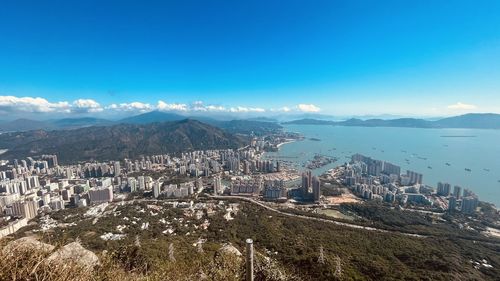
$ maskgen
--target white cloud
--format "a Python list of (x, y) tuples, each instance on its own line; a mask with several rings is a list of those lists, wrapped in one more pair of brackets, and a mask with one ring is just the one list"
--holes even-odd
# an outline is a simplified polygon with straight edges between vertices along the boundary
[(298, 110), (304, 112), (319, 112), (320, 110), (320, 108), (312, 104), (298, 104), (297, 107)]
[(225, 107), (221, 106), (212, 105), (208, 105), (207, 107), (206, 105), (206, 109), (209, 111), (227, 111), (227, 109)]
[(192, 111), (197, 111), (208, 112), (206, 111), (213, 112), (224, 112), (228, 110), (223, 106), (215, 105), (205, 105), (203, 101), (194, 101), (187, 109), (187, 110)]
[(232, 107), (228, 110), (231, 112), (238, 113), (242, 112), (246, 113), (251, 112), (258, 112), (260, 113), (265, 112), (265, 109), (261, 108), (257, 108), (247, 107), (238, 106), (236, 107)]
[(31, 112), (43, 113), (56, 112), (69, 112), (70, 108), (70, 104), (67, 102), (62, 102), (52, 103), (43, 98), (37, 97), (26, 97), (4, 96), (0, 96), (0, 111), (7, 112), (14, 112), (18, 111)]
[(120, 103), (115, 103), (104, 106), (95, 100), (91, 99), (79, 99), (72, 101), (66, 101), (52, 102), (40, 97), (28, 97), (0, 96), (0, 114), (11, 114), (20, 116), (24, 113), (70, 114), (86, 114), (91, 113), (114, 114), (127, 113), (131, 114), (136, 113), (142, 113), (157, 110), (161, 111), (194, 112), (218, 113), (251, 114), (258, 114), (268, 112), (316, 112), (320, 111), (319, 107), (312, 104), (302, 104), (292, 107), (286, 106), (274, 109), (267, 109), (259, 107), (236, 106), (232, 107), (226, 107), (222, 105), (206, 104), (202, 101), (195, 101), (189, 104), (181, 103), (170, 103), (160, 100), (156, 104), (152, 104), (140, 102)]
[(477, 107), (477, 106), (470, 104), (466, 104), (461, 102), (457, 102), (457, 103), (450, 105), (447, 106), (448, 109), (459, 110), (469, 110), (476, 109)]
[(196, 111), (207, 111), (207, 108), (205, 107), (203, 102), (201, 101), (197, 101), (193, 102), (191, 106), (191, 110)]
[(162, 111), (188, 111), (188, 107), (186, 104), (176, 103), (169, 104), (164, 102), (164, 101), (159, 100), (157, 104), (156, 109)]
[(105, 108), (119, 111), (134, 112), (144, 112), (151, 111), (153, 108), (150, 104), (146, 103), (136, 102), (132, 102), (130, 103), (112, 104)]
[(90, 99), (79, 99), (74, 101), (73, 102), (71, 111), (79, 113), (92, 113), (99, 112), (103, 111), (103, 109), (99, 103), (94, 100)]
[(280, 108), (275, 109), (271, 109), (270, 111), (275, 112), (289, 112), (293, 110), (289, 107), (285, 106)]

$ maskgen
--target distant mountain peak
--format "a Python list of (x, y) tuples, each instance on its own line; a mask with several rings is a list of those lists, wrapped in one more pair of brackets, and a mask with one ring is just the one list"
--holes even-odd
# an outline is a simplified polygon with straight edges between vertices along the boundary
[(119, 123), (142, 124), (150, 123), (155, 122), (162, 122), (177, 121), (182, 120), (187, 118), (187, 117), (174, 113), (173, 113), (158, 111), (157, 110), (125, 118), (118, 121)]

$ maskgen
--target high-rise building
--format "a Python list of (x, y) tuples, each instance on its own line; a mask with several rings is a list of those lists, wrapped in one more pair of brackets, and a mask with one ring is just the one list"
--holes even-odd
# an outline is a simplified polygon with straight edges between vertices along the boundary
[(419, 173), (413, 171), (407, 170), (407, 175), (409, 179), (409, 184), (411, 185), (418, 184), (422, 184), (423, 175)]
[(222, 191), (222, 185), (221, 178), (219, 176), (215, 176), (213, 179), (213, 183), (214, 195), (219, 195)]
[(310, 192), (311, 194), (312, 184), (312, 172), (309, 170), (303, 173), (302, 174), (302, 189), (303, 197), (306, 197)]
[(237, 180), (232, 182), (231, 185), (231, 194), (240, 195), (258, 196), (261, 192), (263, 188), (263, 181), (260, 179), (254, 179), (252, 180)]
[(457, 204), (457, 200), (455, 196), (454, 198), (453, 196), (449, 198), (448, 205), (448, 211), (449, 213), (453, 213), (456, 209)]
[(58, 210), (64, 209), (65, 207), (64, 201), (59, 198), (56, 198), (50, 202), (50, 208), (55, 211)]
[(198, 178), (195, 182), (195, 187), (198, 192), (200, 192), (203, 188), (203, 182), (201, 178)]
[(71, 179), (73, 178), (73, 173), (71, 168), (69, 166), (68, 169), (67, 167), (65, 171), (66, 177), (66, 178)]
[(321, 194), (321, 185), (320, 181), (318, 177), (314, 176), (312, 179), (312, 186), (313, 194), (313, 198), (315, 202), (319, 202)]
[(437, 193), (438, 195), (443, 196), (448, 196), (450, 194), (451, 190), (451, 185), (448, 183), (446, 183), (438, 182)]
[(160, 186), (161, 186), (159, 182), (157, 181), (156, 180), (153, 184), (153, 194), (154, 198), (158, 198), (160, 194)]
[(467, 196), (469, 197), (464, 197), (462, 200), (462, 204), (461, 211), (466, 214), (472, 214), (475, 212), (478, 205), (478, 198), (475, 196)]
[(393, 164), (388, 162), (384, 162), (383, 169), (383, 171), (382, 172), (388, 175), (389, 175), (393, 174), (398, 176), (401, 174), (401, 170), (400, 166), (396, 165)]
[(367, 163), (368, 167), (368, 174), (371, 175), (375, 176), (379, 176), (383, 169), (383, 166), (384, 162), (380, 160), (375, 160), (369, 159), (371, 160)]
[(457, 200), (460, 199), (461, 195), (461, 190), (463, 189), (459, 186), (455, 185), (453, 191), (453, 195)]
[(69, 202), (71, 197), (73, 194), (74, 193), (72, 188), (66, 188), (62, 190), (61, 191), (61, 195), (63, 200), (67, 202)]
[(42, 155), (41, 159), (46, 160), (49, 167), (54, 167), (58, 166), (58, 162), (57, 155)]
[(132, 177), (130, 177), (127, 179), (128, 187), (130, 192), (136, 192), (138, 188), (138, 184), (136, 179)]
[(139, 190), (145, 190), (145, 186), (146, 186), (145, 182), (145, 178), (144, 176), (140, 176), (137, 178), (138, 182), (138, 186)]
[(463, 197), (467, 197), (472, 196), (475, 194), (469, 189), (464, 189), (463, 193)]
[(95, 203), (112, 202), (113, 200), (113, 190), (111, 186), (110, 187), (95, 189), (90, 189), (89, 192), (88, 191), (90, 203)]
[(27, 200), (25, 201), (19, 201), (12, 203), (11, 208), (12, 206), (12, 214), (16, 216), (20, 216), (28, 219), (29, 220), (33, 218), (37, 215), (39, 205), (37, 201), (33, 200)]
[(39, 181), (38, 176), (31, 176), (27, 178), (27, 182), (28, 186), (29, 189), (34, 188), (36, 188), (40, 186), (40, 185)]
[(113, 167), (114, 173), (115, 178), (116, 176), (120, 176), (121, 172), (120, 162), (119, 161), (115, 161)]

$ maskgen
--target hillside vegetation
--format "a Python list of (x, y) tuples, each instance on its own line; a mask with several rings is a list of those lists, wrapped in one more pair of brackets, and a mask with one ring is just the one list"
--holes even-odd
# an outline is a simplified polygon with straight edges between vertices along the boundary
[[(487, 243), (438, 235), (426, 237), (417, 237), (400, 234), (369, 231), (315, 221), (281, 215), (251, 204), (239, 201), (240, 210), (231, 221), (223, 217), (225, 207), (211, 216), (204, 216), (200, 219), (185, 216), (186, 209), (172, 208), (161, 202), (139, 202), (115, 207), (109, 206), (102, 219), (86, 218), (79, 209), (67, 210), (50, 215), (61, 225), (44, 233), (41, 238), (46, 242), (64, 244), (80, 239), (82, 244), (102, 257), (104, 251), (112, 269), (134, 273), (139, 278), (147, 277), (151, 280), (197, 280), (204, 276), (211, 280), (238, 280), (244, 271), (242, 262), (237, 259), (219, 260), (221, 246), (228, 242), (244, 254), (244, 239), (252, 238), (261, 263), (257, 270), (258, 280), (494, 280), (500, 273), (500, 246), (496, 243)], [(122, 240), (103, 240), (99, 237), (105, 233), (116, 232), (119, 225), (126, 225), (125, 236)], [(32, 235), (38, 233), (35, 225), (22, 229), (17, 236)], [(197, 226), (206, 220), (211, 222), (206, 230)], [(195, 245), (200, 239), (204, 240), (202, 251)], [(165, 226), (174, 229), (172, 234), (163, 233)], [(175, 261), (170, 258), (170, 246), (175, 250)], [(478, 266), (484, 259), (491, 267)], [(319, 259), (321, 248), (324, 254), (324, 262)], [(145, 223), (149, 224), (147, 229), (140, 228)], [(214, 268), (221, 269), (221, 272), (212, 272)], [(162, 223), (163, 218), (168, 224)]]
[(113, 160), (127, 158), (132, 158), (142, 155), (148, 155), (196, 150), (235, 148), (242, 146), (246, 143), (245, 139), (231, 134), (218, 128), (193, 120), (186, 119), (174, 122), (153, 123), (138, 125), (128, 124), (100, 127), (90, 127), (72, 130), (44, 131), (45, 130), (5, 133), (0, 135), (0, 148), (9, 150), (1, 156), (5, 159), (23, 158), (30, 156), (45, 154), (57, 154), (61, 163), (71, 163), (75, 161), (92, 160)]

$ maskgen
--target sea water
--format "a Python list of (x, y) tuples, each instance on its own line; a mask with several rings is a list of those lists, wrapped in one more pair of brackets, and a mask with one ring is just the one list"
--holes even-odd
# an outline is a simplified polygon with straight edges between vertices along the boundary
[(338, 161), (315, 170), (314, 174), (321, 174), (327, 170), (349, 161), (352, 154), (359, 153), (377, 159), (387, 161), (400, 166), (403, 174), (407, 170), (423, 173), (423, 183), (435, 187), (439, 181), (446, 182), (455, 185), (470, 189), (479, 196), (479, 200), (494, 203), (498, 208), (500, 204), (500, 130), (462, 129), (433, 129), (411, 128), (369, 127), (351, 127), (324, 125), (284, 125), (286, 131), (298, 132), (305, 136), (304, 140), (282, 145), (278, 152), (268, 153), (266, 157), (273, 157), (278, 156), (285, 160), (293, 162), (299, 169), (304, 169), (303, 164), (312, 159), (316, 153), (338, 158)]

